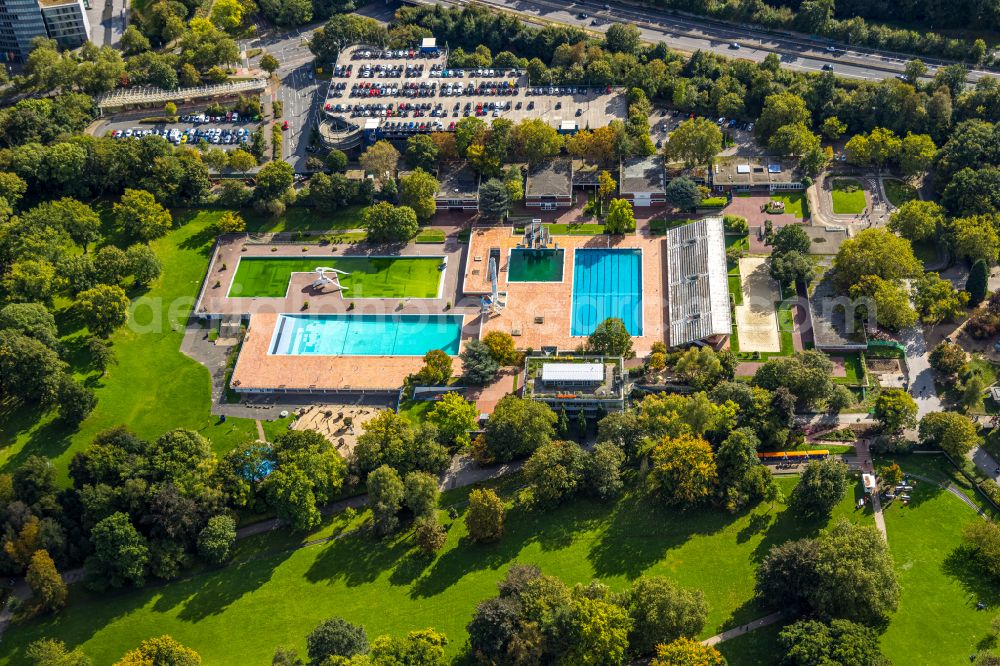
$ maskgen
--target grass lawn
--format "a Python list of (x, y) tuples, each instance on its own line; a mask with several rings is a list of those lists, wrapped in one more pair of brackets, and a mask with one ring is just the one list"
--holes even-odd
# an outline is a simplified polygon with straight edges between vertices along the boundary
[(854, 215), (863, 212), (866, 206), (865, 194), (860, 182), (855, 179), (844, 178), (833, 180), (831, 193), (833, 205), (833, 213), (839, 215)]
[[(442, 510), (441, 521), (449, 528), (446, 546), (433, 559), (417, 555), (410, 532), (380, 543), (364, 532), (349, 531), (337, 539), (296, 550), (287, 549), (309, 539), (328, 536), (346, 528), (342, 514), (311, 536), (295, 536), (276, 531), (241, 541), (233, 564), (162, 586), (95, 596), (73, 587), (69, 606), (58, 618), (40, 620), (9, 629), (0, 648), (0, 664), (17, 662), (25, 646), (42, 635), (81, 647), (97, 663), (111, 663), (143, 638), (166, 633), (199, 652), (207, 665), (266, 663), (278, 645), (292, 645), (304, 654), (304, 637), (322, 619), (336, 615), (364, 625), (370, 637), (386, 633), (397, 635), (430, 625), (449, 636), (448, 654), (457, 655), (466, 639), (465, 627), (479, 601), (496, 594), (496, 584), (513, 562), (532, 563), (572, 584), (597, 578), (619, 591), (642, 574), (666, 575), (681, 585), (703, 589), (711, 608), (703, 637), (745, 622), (764, 613), (752, 599), (755, 568), (773, 544), (814, 534), (822, 525), (793, 516), (782, 507), (763, 505), (737, 516), (715, 508), (678, 512), (641, 496), (628, 495), (613, 504), (579, 498), (551, 511), (527, 512), (517, 507), (508, 514), (506, 534), (498, 544), (479, 545), (469, 542), (462, 519), (452, 522)], [(854, 495), (848, 492), (834, 514), (869, 523), (870, 514), (853, 510)], [(445, 493), (441, 506), (463, 509), (467, 488)], [(509, 500), (520, 482), (516, 476), (499, 480), (501, 494)], [(786, 477), (778, 480), (786, 496), (797, 479)], [(240, 640), (223, 640), (237, 634)]]
[[(362, 206), (349, 206), (331, 213), (320, 212), (313, 208), (305, 207), (289, 207), (283, 215), (275, 217), (260, 214), (252, 210), (240, 211), (247, 223), (247, 229), (251, 232), (277, 232), (294, 230), (315, 231), (359, 229), (362, 225), (360, 213)], [(221, 215), (221, 211), (205, 211), (205, 213)]]
[(900, 180), (894, 179), (883, 179), (883, 186), (886, 197), (892, 205), (897, 207), (907, 202), (917, 198), (917, 193), (915, 188), (911, 185)]
[(784, 213), (794, 216), (799, 219), (806, 219), (808, 212), (808, 207), (804, 192), (788, 192), (786, 193), (772, 193), (770, 197), (771, 201), (779, 201), (784, 203)]
[(743, 299), (742, 295), (741, 280), (739, 274), (734, 275), (730, 274), (728, 277), (728, 285), (730, 293), (732, 296), (734, 305), (742, 305)]
[(211, 229), (212, 220), (199, 216), (151, 244), (163, 265), (163, 275), (143, 294), (135, 294), (129, 323), (109, 338), (119, 364), (111, 366), (103, 378), (94, 373), (84, 347), (85, 331), (63, 310), (56, 316), (74, 374), (95, 389), (99, 404), (76, 432), (70, 432), (56, 423), (53, 414), (41, 414), (16, 404), (0, 405), (0, 469), (13, 471), (28, 455), (37, 454), (51, 459), (63, 483), (67, 482), (67, 467), (73, 455), (87, 446), (98, 432), (123, 423), (143, 437), (153, 439), (174, 428), (189, 428), (211, 439), (217, 452), (225, 451), (240, 442), (257, 438), (253, 420), (230, 418), (223, 424), (210, 414), (210, 377), (207, 369), (180, 352), (183, 327), (203, 278), (213, 240)]
[(654, 235), (662, 235), (666, 234), (666, 231), (695, 221), (690, 219), (668, 219), (658, 218), (650, 221), (650, 233)]
[[(969, 370), (981, 376), (989, 387), (998, 380), (998, 366), (978, 355), (973, 355), (968, 361), (967, 366)], [(956, 386), (950, 385), (941, 387), (942, 398), (947, 402), (953, 404), (957, 402), (960, 396)], [(984, 391), (977, 403), (969, 408), (968, 412), (974, 414), (987, 414), (987, 407), (986, 403), (988, 394)]]
[(444, 231), (437, 229), (424, 229), (415, 238), (415, 243), (444, 243), (446, 238)]
[(228, 293), (229, 297), (283, 297), (286, 293), (291, 274), (295, 272), (310, 272), (320, 265), (346, 271), (350, 274), (340, 276), (341, 285), (346, 288), (350, 298), (433, 298), (437, 296), (442, 275), (440, 257), (284, 257), (242, 257), (240, 261)]
[(593, 223), (575, 223), (573, 224), (546, 224), (551, 235), (600, 235), (605, 233), (605, 225)]
[[(980, 519), (971, 509), (951, 494), (931, 484), (918, 482), (911, 494), (912, 500), (907, 508), (899, 502), (892, 503), (885, 512), (890, 551), (895, 561), (902, 590), (899, 608), (882, 637), (883, 652), (895, 663), (922, 664), (964, 664), (970, 654), (994, 645), (989, 621), (1000, 610), (1000, 593), (995, 585), (971, 568), (959, 552), (962, 528), (967, 524)], [(949, 464), (941, 456), (911, 455), (896, 459), (904, 469), (930, 476), (927, 469)], [(986, 610), (978, 611), (975, 606), (979, 600), (988, 605)]]
[(841, 377), (835, 378), (835, 382), (839, 383), (855, 385), (864, 383), (865, 374), (860, 354), (856, 353), (837, 354), (843, 360), (845, 365), (846, 377)]
[(403, 402), (400, 406), (399, 414), (405, 417), (414, 425), (419, 425), (426, 420), (427, 415), (437, 402), (429, 400), (408, 400)]

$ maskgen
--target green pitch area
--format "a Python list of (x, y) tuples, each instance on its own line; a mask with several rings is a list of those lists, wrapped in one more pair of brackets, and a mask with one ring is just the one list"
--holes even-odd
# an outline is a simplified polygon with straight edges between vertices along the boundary
[(320, 266), (346, 271), (350, 275), (340, 275), (340, 283), (346, 289), (344, 298), (434, 298), (438, 295), (443, 257), (387, 257), (381, 258), (353, 257), (242, 257), (228, 293), (228, 297), (285, 297), (292, 272), (311, 272)]

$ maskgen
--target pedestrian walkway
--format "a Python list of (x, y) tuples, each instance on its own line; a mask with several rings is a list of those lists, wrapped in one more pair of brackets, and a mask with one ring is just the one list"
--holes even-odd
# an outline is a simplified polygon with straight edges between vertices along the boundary
[(984, 447), (976, 446), (965, 455), (970, 460), (984, 473), (995, 482), (1000, 483), (1000, 465)]
[(710, 637), (702, 641), (702, 645), (713, 646), (723, 642), (763, 627), (779, 622), (782, 618), (781, 612), (774, 612), (743, 625), (723, 632)]

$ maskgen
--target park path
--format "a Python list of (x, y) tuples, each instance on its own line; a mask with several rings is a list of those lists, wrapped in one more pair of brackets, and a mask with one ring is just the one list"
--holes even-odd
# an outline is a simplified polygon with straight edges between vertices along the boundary
[(989, 515), (974, 502), (959, 488), (951, 482), (945, 484), (933, 479), (912, 472), (908, 472), (909, 475), (922, 481), (933, 484), (943, 489), (957, 497), (964, 503), (975, 511), (985, 520), (990, 520)]
[(712, 646), (766, 626), (779, 622), (782, 618), (782, 613), (775, 612), (770, 614), (756, 619), (746, 624), (720, 633), (703, 640), (701, 644)]

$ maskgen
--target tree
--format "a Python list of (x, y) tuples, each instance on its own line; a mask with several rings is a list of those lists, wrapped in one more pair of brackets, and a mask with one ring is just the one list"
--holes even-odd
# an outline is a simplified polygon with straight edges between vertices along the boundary
[(626, 199), (611, 199), (605, 223), (605, 231), (609, 234), (624, 234), (635, 230), (636, 223), (631, 202)]
[(917, 313), (911, 305), (910, 295), (904, 284), (898, 281), (889, 281), (873, 275), (865, 275), (860, 278), (859, 282), (851, 286), (848, 292), (851, 297), (859, 300), (865, 307), (870, 320), (877, 320), (879, 325), (892, 330), (900, 330), (915, 324), (918, 318)]
[(260, 201), (269, 201), (277, 199), (283, 195), (292, 187), (294, 180), (294, 173), (291, 164), (282, 160), (277, 160), (266, 163), (257, 173), (255, 195)]
[(727, 509), (735, 511), (745, 506), (751, 501), (763, 498), (770, 480), (768, 471), (761, 466), (757, 454), (757, 449), (760, 445), (760, 441), (751, 429), (746, 427), (733, 430), (725, 440), (720, 444), (716, 454), (716, 461), (720, 488), (725, 494)]
[(464, 448), (470, 444), (470, 431), (476, 429), (478, 411), (475, 404), (465, 399), (458, 392), (449, 392), (444, 394), (440, 400), (436, 402), (428, 414), (428, 421), (437, 428), (439, 440), (446, 445)]
[(506, 510), (502, 500), (492, 489), (485, 489), (475, 489), (470, 493), (468, 508), (465, 515), (466, 526), (470, 537), (473, 541), (482, 542), (496, 541), (502, 537)]
[(57, 353), (37, 340), (25, 336), (15, 330), (0, 330), (0, 390), (5, 396), (31, 402), (50, 405), (57, 401), (62, 378), (66, 365), (59, 357)]
[(799, 224), (792, 224), (781, 227), (773, 236), (771, 242), (773, 254), (783, 254), (794, 251), (803, 254), (808, 254), (811, 247), (811, 240), (803, 225)]
[(814, 276), (814, 266), (811, 260), (805, 255), (797, 251), (791, 251), (783, 254), (772, 254), (769, 269), (770, 277), (781, 284), (792, 285), (801, 282), (808, 284)]
[(687, 508), (707, 499), (714, 491), (718, 478), (714, 455), (710, 446), (703, 438), (687, 435), (676, 437), (665, 436), (654, 445), (650, 455), (652, 467), (650, 473), (650, 480), (662, 500), (669, 504)]
[(411, 664), (415, 666), (440, 666), (444, 664), (444, 647), (448, 642), (445, 635), (432, 629), (425, 629), (411, 632), (404, 638), (389, 636), (380, 636), (373, 641), (369, 657), (374, 664)]
[(397, 167), (400, 154), (388, 141), (380, 140), (369, 147), (359, 158), (359, 162), (366, 171), (373, 173), (379, 182), (393, 177)]
[(236, 539), (236, 523), (229, 515), (222, 514), (211, 517), (198, 536), (197, 547), (199, 555), (208, 563), (218, 565), (228, 560)]
[(894, 565), (886, 543), (874, 526), (856, 525), (842, 520), (816, 538), (791, 541), (773, 547), (758, 568), (756, 588), (758, 599), (770, 606), (790, 612), (816, 614), (820, 619), (839, 618), (867, 624), (880, 624), (897, 608), (899, 597), (899, 588)]
[(847, 130), (847, 125), (836, 116), (828, 116), (823, 122), (821, 126), (821, 133), (828, 141), (834, 141), (840, 138)]
[(488, 219), (495, 220), (501, 220), (505, 216), (510, 205), (510, 199), (507, 188), (503, 181), (493, 178), (488, 180), (480, 187), (479, 194), (479, 205), (481, 214)]
[(442, 350), (436, 349), (427, 352), (423, 358), (424, 364), (416, 376), (418, 382), (428, 385), (441, 385), (446, 384), (452, 375), (452, 357)]
[(482, 341), (472, 340), (465, 344), (465, 347), (460, 354), (464, 369), (464, 376), (469, 383), (480, 385), (484, 385), (493, 381), (499, 371), (499, 365), (489, 349)]
[(978, 216), (958, 218), (952, 221), (952, 243), (955, 253), (960, 256), (968, 258), (972, 262), (982, 260), (990, 266), (995, 265), (1000, 247), (1000, 236), (997, 231), (995, 217), (988, 215), (978, 215)]
[(168, 635), (144, 640), (137, 649), (129, 651), (114, 666), (201, 666), (202, 660), (199, 654), (194, 650), (183, 645)]
[(32, 338), (49, 348), (55, 348), (58, 343), (58, 330), (56, 326), (54, 315), (43, 305), (39, 303), (10, 303), (0, 309), (0, 330), (5, 329), (17, 332), (27, 337)]
[(944, 212), (940, 205), (935, 202), (914, 199), (903, 204), (891, 214), (888, 223), (888, 228), (912, 242), (916, 242), (933, 237), (944, 223)]
[(349, 658), (356, 655), (366, 654), (369, 650), (369, 644), (366, 632), (363, 627), (351, 623), (338, 616), (322, 621), (307, 637), (307, 652), (311, 663), (318, 664), (322, 663), (330, 657), (340, 656)]
[(887, 432), (898, 432), (905, 428), (911, 428), (915, 426), (917, 409), (916, 404), (911, 396), (905, 390), (893, 388), (884, 390), (879, 394), (874, 407), (874, 416), (880, 423), (883, 430)]
[(516, 153), (531, 165), (537, 165), (547, 158), (558, 155), (563, 143), (562, 136), (550, 125), (546, 121), (539, 118), (526, 118), (513, 127), (512, 140)]
[(266, 53), (261, 56), (259, 63), (260, 68), (266, 71), (269, 75), (273, 75), (275, 71), (277, 71), (280, 66), (280, 64), (276, 57), (269, 53)]
[(407, 474), (404, 481), (404, 505), (417, 517), (433, 513), (436, 509), (439, 494), (437, 478), (425, 472), (414, 471)]
[(611, 174), (606, 170), (601, 170), (598, 175), (597, 196), (602, 201), (606, 201), (613, 195), (617, 188), (617, 184)]
[(338, 149), (331, 149), (324, 160), (327, 169), (333, 172), (341, 172), (345, 171), (348, 164), (348, 157), (344, 152)]
[(54, 561), (46, 550), (40, 549), (33, 553), (26, 575), (26, 580), (32, 591), (33, 599), (41, 610), (47, 612), (56, 612), (65, 606), (68, 593), (67, 587), (56, 568)]
[(608, 499), (619, 494), (624, 486), (622, 478), (622, 468), (626, 459), (625, 453), (616, 445), (610, 442), (599, 442), (585, 461), (584, 487), (589, 493), (601, 499)]
[(98, 522), (91, 531), (90, 538), (94, 551), (85, 563), (89, 579), (97, 586), (121, 587), (129, 582), (139, 587), (144, 583), (149, 556), (149, 549), (145, 539), (131, 523), (127, 514), (116, 512)]
[(985, 261), (980, 259), (974, 262), (971, 268), (970, 273), (966, 281), (965, 290), (969, 295), (969, 299), (968, 304), (974, 307), (980, 304), (986, 296), (988, 288), (989, 269)]
[(162, 265), (156, 254), (148, 244), (135, 244), (126, 249), (125, 256), (129, 272), (133, 275), (135, 284), (141, 286), (147, 286), (159, 277), (162, 271)]
[(556, 415), (546, 404), (508, 394), (499, 401), (487, 421), (484, 431), (484, 439), (489, 454), (496, 462), (506, 462), (527, 456), (550, 441), (554, 433)]
[(632, 339), (624, 323), (620, 318), (610, 317), (599, 323), (588, 339), (588, 348), (591, 352), (605, 356), (631, 358), (634, 354), (632, 347)]
[(175, 103), (171, 102), (167, 102), (164, 106), (164, 112), (166, 116), (171, 117), (176, 116), (177, 112), (177, 107)]
[(483, 337), (482, 341), (490, 351), (491, 354), (498, 364), (505, 366), (513, 365), (518, 362), (518, 358), (513, 337), (508, 333), (501, 331), (491, 331)]
[(384, 410), (364, 425), (364, 431), (359, 437), (353, 453), (354, 462), (363, 475), (382, 465), (388, 465), (403, 474), (413, 470), (419, 470), (437, 473), (446, 468), (450, 460), (447, 449), (437, 442), (437, 433), (433, 426), (427, 425), (415, 428), (410, 423), (408, 419), (392, 410)]
[(552, 506), (573, 495), (578, 491), (582, 483), (585, 471), (586, 455), (576, 442), (556, 441), (544, 444), (535, 450), (524, 465), (523, 471), (533, 503), (542, 506)]
[(995, 578), (1000, 576), (1000, 528), (996, 523), (989, 521), (975, 521), (966, 526), (963, 533), (963, 541), (972, 553), (974, 562), (988, 574)]
[(919, 424), (918, 434), (922, 444), (937, 446), (954, 460), (962, 460), (967, 452), (971, 450), (981, 442), (975, 424), (963, 415), (953, 412), (931, 412), (924, 415)]
[(859, 282), (863, 276), (876, 276), (886, 280), (892, 280), (915, 277), (923, 272), (922, 264), (914, 256), (910, 243), (886, 230), (877, 228), (861, 230), (855, 237), (844, 242), (835, 256), (833, 262), (837, 283), (845, 289)]
[(925, 76), (928, 70), (926, 65), (919, 59), (916, 58), (907, 62), (904, 69), (906, 80), (912, 85), (917, 84), (921, 78)]
[(249, 152), (241, 149), (237, 149), (228, 154), (228, 167), (245, 175), (258, 164), (257, 158)]
[(362, 224), (368, 231), (368, 239), (372, 242), (396, 242), (408, 240), (417, 234), (419, 225), (415, 211), (407, 206), (394, 206), (387, 202), (379, 202), (362, 210)]
[(827, 517), (843, 496), (847, 486), (847, 466), (839, 460), (829, 459), (809, 463), (799, 482), (795, 487), (790, 498), (789, 506), (804, 516)]
[(703, 644), (693, 639), (682, 637), (668, 644), (660, 644), (656, 646), (656, 657), (650, 662), (650, 666), (725, 666), (727, 661), (715, 647)]
[(686, 382), (696, 389), (701, 390), (709, 389), (725, 377), (725, 371), (719, 357), (711, 347), (692, 347), (683, 353), (677, 361), (674, 368), (675, 373)]
[(128, 236), (138, 241), (148, 241), (161, 237), (167, 233), (172, 226), (172, 219), (170, 213), (156, 201), (152, 194), (144, 190), (126, 189), (123, 194), (119, 203), (114, 204), (112, 211), (114, 220), (119, 228)]
[(76, 427), (92, 412), (97, 403), (97, 399), (92, 389), (78, 382), (68, 375), (63, 375), (60, 381), (58, 398), (59, 406), (59, 417), (61, 422), (71, 427)]
[(641, 36), (639, 29), (635, 25), (619, 23), (613, 23), (609, 26), (605, 36), (605, 44), (608, 50), (613, 53), (620, 53), (635, 54), (639, 48)]
[(415, 169), (419, 168), (429, 173), (433, 171), (436, 167), (440, 157), (438, 146), (429, 134), (417, 134), (407, 139), (405, 154), (405, 158), (410, 167)]
[(899, 152), (900, 167), (904, 174), (912, 178), (926, 172), (931, 165), (937, 153), (937, 148), (931, 137), (926, 134), (916, 134), (908, 133), (902, 140)]
[(429, 556), (443, 548), (447, 540), (447, 533), (434, 514), (425, 514), (418, 517), (414, 524), (414, 537), (417, 544), (420, 549), (424, 554)]
[(51, 639), (39, 639), (30, 644), (24, 654), (34, 666), (91, 666), (92, 662), (79, 647), (69, 652), (63, 642)]
[(924, 273), (913, 282), (913, 300), (916, 308), (925, 324), (936, 325), (943, 321), (949, 321), (961, 316), (964, 312), (969, 299), (968, 293), (963, 291), (957, 291), (951, 281), (940, 278), (938, 273)]
[(800, 123), (808, 125), (811, 120), (811, 115), (804, 100), (800, 97), (790, 92), (783, 92), (766, 96), (764, 105), (755, 127), (755, 131), (761, 144), (766, 144), (774, 133), (781, 127)]
[(818, 666), (822, 664), (850, 664), (860, 666), (888, 666), (889, 662), (881, 652), (878, 632), (870, 627), (844, 620), (834, 620), (828, 624), (812, 620), (800, 620), (783, 628), (778, 638), (779, 645), (785, 653), (784, 662), (790, 666)]
[(240, 214), (232, 211), (225, 211), (216, 223), (216, 229), (219, 234), (228, 233), (241, 233), (246, 231), (246, 222)]
[(93, 288), (80, 293), (75, 304), (90, 331), (96, 335), (106, 338), (116, 329), (124, 324), (128, 318), (129, 300), (123, 289), (116, 285), (110, 285), (100, 284)]
[(826, 400), (832, 393), (833, 382), (830, 378), (832, 373), (832, 364), (825, 354), (812, 350), (795, 353), (792, 357), (783, 357), (769, 359), (756, 371), (752, 383), (757, 386), (775, 392), (784, 387), (794, 397), (797, 404), (801, 406), (814, 406)]
[(397, 514), (401, 508), (405, 495), (404, 483), (395, 469), (385, 464), (368, 474), (367, 489), (377, 532), (383, 536), (391, 533), (396, 529), (398, 522)]
[(670, 160), (683, 162), (685, 166), (689, 168), (710, 163), (715, 156), (722, 150), (723, 138), (722, 132), (718, 125), (707, 118), (698, 117), (680, 123), (670, 135), (664, 149), (665, 156)]
[(686, 176), (681, 176), (671, 180), (667, 186), (665, 192), (665, 197), (667, 201), (676, 208), (682, 210), (694, 210), (701, 202), (701, 193), (697, 185), (691, 179)]
[(958, 344), (942, 341), (931, 352), (929, 356), (929, 362), (932, 368), (943, 375), (947, 378), (954, 377), (965, 367), (967, 359), (967, 355), (963, 348)]
[(708, 606), (703, 593), (699, 590), (680, 588), (667, 578), (659, 576), (644, 576), (637, 579), (626, 595), (626, 607), (632, 622), (630, 637), (630, 647), (636, 655), (646, 655), (652, 653), (658, 643), (670, 642), (683, 637), (693, 637), (700, 633), (707, 618)]
[(429, 221), (436, 211), (436, 204), (435, 197), (440, 190), (440, 183), (431, 175), (418, 167), (409, 174), (401, 178), (400, 202), (405, 206), (412, 208), (416, 214), (418, 220), (425, 222)]
[[(789, 156), (805, 156), (821, 149), (821, 139), (812, 132), (805, 123), (796, 123), (780, 127), (771, 137), (768, 143), (770, 150), (780, 155)], [(819, 170), (813, 170), (813, 176)]]

